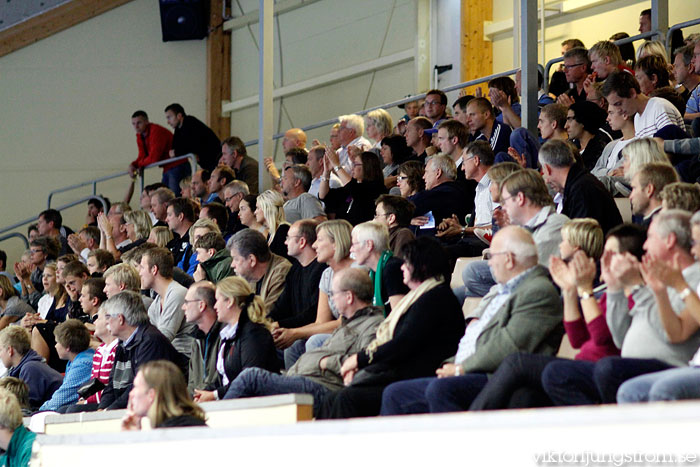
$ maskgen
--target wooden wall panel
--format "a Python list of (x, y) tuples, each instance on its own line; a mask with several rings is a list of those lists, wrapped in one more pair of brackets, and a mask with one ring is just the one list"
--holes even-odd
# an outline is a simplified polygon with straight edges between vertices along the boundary
[[(465, 81), (488, 75), (493, 73), (493, 54), (491, 41), (484, 40), (484, 21), (491, 21), (493, 9), (492, 0), (461, 0), (461, 7), (461, 80)], [(474, 93), (475, 87), (465, 88), (470, 95)], [(481, 87), (486, 91), (486, 84)]]
[(211, 0), (210, 13), (210, 31), (207, 41), (207, 95), (206, 99), (207, 117), (207, 123), (222, 141), (231, 135), (231, 118), (223, 115), (221, 109), (222, 101), (229, 101), (231, 97), (231, 33), (223, 30), (222, 6), (224, 0)]

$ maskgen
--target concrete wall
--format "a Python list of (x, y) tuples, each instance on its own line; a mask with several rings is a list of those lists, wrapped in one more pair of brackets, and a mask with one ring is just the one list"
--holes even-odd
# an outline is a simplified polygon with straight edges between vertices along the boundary
[[(205, 41), (162, 42), (158, 3), (151, 0), (136, 0), (4, 57), (0, 58), (0, 107), (4, 110), (0, 132), (0, 191), (4, 202), (0, 203), (0, 225), (6, 226), (44, 210), (49, 190), (125, 169), (137, 153), (134, 133), (129, 119), (135, 109), (146, 109), (152, 121), (166, 126), (163, 109), (172, 102), (179, 101), (189, 113), (203, 118), (205, 110), (206, 76)], [(113, 199), (122, 198), (127, 178), (118, 181), (98, 186), (98, 190)], [(85, 207), (69, 209), (65, 214), (67, 224), (75, 228), (84, 224)], [(16, 260), (22, 247), (19, 241), (12, 240), (0, 243), (10, 256), (10, 261)], [(62, 204), (91, 193), (88, 188), (68, 195), (57, 196), (55, 204)], [(160, 180), (159, 170), (155, 170), (146, 180)], [(137, 206), (137, 194), (132, 205)]]
[[(416, 9), (415, 0), (324, 0), (278, 16), (274, 24), (275, 48), (275, 88), (296, 83), (382, 57), (413, 48), (415, 43)], [(292, 127), (300, 127), (384, 103), (416, 92), (413, 63), (409, 61), (401, 64), (301, 93), (275, 100), (274, 132), (281, 132)], [(258, 24), (235, 30), (232, 34), (232, 101), (256, 95), (258, 91)], [(258, 107), (250, 107), (232, 112), (232, 132), (246, 141), (257, 138)], [(314, 138), (327, 142), (330, 127), (309, 131), (309, 142)], [(257, 8), (257, 1), (242, 2), (244, 13)], [(275, 149), (276, 160), (282, 159), (280, 140)], [(400, 109), (393, 109), (389, 112), (397, 119), (403, 115)], [(250, 149), (257, 156), (257, 147)]]

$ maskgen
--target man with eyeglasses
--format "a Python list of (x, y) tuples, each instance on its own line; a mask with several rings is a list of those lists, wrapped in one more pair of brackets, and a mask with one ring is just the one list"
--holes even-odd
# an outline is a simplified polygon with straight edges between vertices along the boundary
[(590, 62), (587, 49), (580, 47), (574, 47), (564, 53), (564, 72), (570, 88), (567, 92), (558, 96), (557, 102), (568, 107), (575, 102), (585, 101), (587, 96), (586, 92), (584, 88), (584, 83), (589, 74)]
[(539, 265), (537, 248), (532, 236), (525, 228), (509, 226), (498, 231), (493, 240), (488, 264), (497, 283), (490, 290), (478, 306), (467, 318), (467, 327), (453, 359), (436, 370), (436, 377), (419, 378), (401, 381), (391, 384), (384, 389), (381, 406), (381, 415), (452, 412), (466, 410), (488, 381), (488, 374), (494, 372), (504, 358), (513, 353), (522, 352), (554, 355), (558, 349), (562, 335), (562, 303), (545, 267)]
[(427, 91), (424, 103), (424, 112), (426, 117), (434, 124), (440, 120), (448, 118), (446, 111), (448, 100), (446, 95), (442, 90), (435, 89)]
[[(539, 264), (548, 268), (550, 255), (559, 256), (559, 245), (561, 241), (561, 228), (569, 219), (566, 215), (558, 214), (554, 208), (552, 199), (542, 176), (535, 169), (525, 169), (513, 173), (501, 182), (501, 206), (506, 215), (501, 227), (508, 225), (522, 226), (531, 232), (537, 248)], [(484, 297), (495, 283), (495, 279), (486, 260), (469, 262), (463, 271), (462, 277), (464, 282), (466, 297)]]
[(340, 371), (342, 364), (348, 356), (356, 353), (368, 345), (375, 338), (376, 330), (383, 319), (381, 311), (371, 305), (373, 293), (372, 283), (365, 270), (354, 268), (346, 268), (335, 274), (332, 281), (331, 296), (342, 316), (341, 323), (320, 348), (310, 350), (303, 354), (284, 376), (257, 368), (246, 368), (231, 384), (223, 399), (293, 393), (305, 393), (312, 394), (314, 399), (314, 415), (316, 415), (325, 395), (343, 388), (344, 384)]
[(318, 302), (320, 280), (326, 265), (317, 262), (316, 251), (311, 247), (316, 240), (316, 228), (318, 223), (311, 219), (304, 219), (293, 223), (288, 232), (285, 242), (289, 256), (295, 259), (285, 279), (283, 291), (267, 316), (274, 322), (273, 338), (278, 349), (283, 350), (286, 356), (285, 367), (289, 369), (298, 356), (292, 359), (290, 346), (301, 338), (296, 334), (296, 329), (311, 323), (315, 322)]
[(191, 394), (196, 389), (203, 389), (217, 380), (219, 376), (216, 366), (218, 351), (220, 344), (220, 332), (222, 325), (217, 319), (217, 315), (214, 308), (216, 288), (214, 284), (208, 281), (199, 281), (190, 286), (185, 296), (182, 306), (187, 323), (196, 325), (198, 329), (194, 333), (189, 364), (188, 387)]
[(232, 234), (234, 234), (246, 227), (241, 222), (238, 215), (240, 202), (246, 195), (250, 194), (249, 188), (247, 184), (240, 180), (234, 180), (226, 185), (224, 188), (224, 202), (226, 207), (229, 211), (228, 225), (226, 230)]

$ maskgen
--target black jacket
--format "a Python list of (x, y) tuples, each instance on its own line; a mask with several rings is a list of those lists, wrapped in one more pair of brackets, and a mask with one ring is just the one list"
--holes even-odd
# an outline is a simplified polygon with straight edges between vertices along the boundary
[(198, 159), (199, 165), (203, 168), (211, 171), (217, 166), (221, 153), (221, 142), (211, 128), (210, 128), (193, 116), (185, 116), (181, 127), (175, 129), (174, 133), (172, 146), (176, 157), (192, 153), (196, 154)]
[[(255, 367), (277, 373), (280, 371), (280, 363), (271, 333), (263, 325), (250, 321), (246, 312), (241, 312), (236, 333), (232, 340), (223, 340), (225, 360), (224, 365), (225, 372), (230, 384), (244, 368)], [(216, 390), (220, 399), (222, 400), (228, 389), (228, 385), (216, 387), (208, 387), (207, 390)]]
[[(414, 203), (415, 207), (414, 216), (423, 216), (432, 210), (436, 227), (441, 223), (444, 218), (450, 218), (454, 213), (462, 224), (466, 215), (470, 213), (474, 205), (474, 197), (472, 193), (471, 201), (465, 190), (466, 185), (456, 181), (443, 183), (431, 189), (419, 192), (408, 199)], [(416, 236), (427, 235), (434, 235), (438, 229), (417, 229)]]
[(455, 355), (459, 342), (465, 332), (465, 320), (458, 301), (446, 282), (423, 294), (398, 321), (392, 339), (377, 348), (370, 363), (368, 355), (364, 349), (358, 355), (358, 367), (362, 370), (356, 376), (352, 384), (373, 385), (387, 385), (396, 381), (422, 377), (435, 376), (435, 370), (440, 367), (443, 361)]
[(167, 360), (174, 363), (186, 373), (187, 363), (185, 357), (174, 349), (170, 341), (154, 326), (149, 323), (138, 327), (132, 340), (126, 345), (121, 341), (116, 348), (114, 363), (110, 375), (110, 379), (103, 392), (99, 407), (101, 409), (122, 409), (127, 407), (129, 393), (133, 385), (134, 377), (142, 364), (155, 360)]
[(600, 224), (604, 233), (623, 222), (622, 218), (613, 197), (601, 182), (584, 168), (581, 163), (577, 162), (571, 168), (568, 174), (563, 193), (563, 206), (562, 213), (572, 219), (589, 217), (597, 220)]

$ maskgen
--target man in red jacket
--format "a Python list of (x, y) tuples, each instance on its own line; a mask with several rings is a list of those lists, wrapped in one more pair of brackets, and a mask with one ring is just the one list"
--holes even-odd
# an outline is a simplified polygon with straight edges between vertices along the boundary
[[(144, 110), (138, 110), (132, 114), (132, 125), (136, 132), (136, 140), (138, 148), (138, 157), (129, 165), (128, 170), (131, 177), (134, 177), (139, 169), (156, 162), (169, 158), (169, 153), (172, 147), (173, 135), (170, 131), (159, 125), (149, 122), (148, 116)], [(179, 193), (179, 180), (175, 180), (173, 177), (169, 177), (165, 174), (172, 168), (187, 161), (183, 161), (172, 164), (163, 165), (163, 182), (176, 193)], [(171, 178), (173, 179), (174, 187), (170, 183)]]

